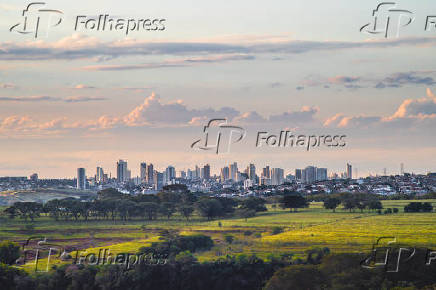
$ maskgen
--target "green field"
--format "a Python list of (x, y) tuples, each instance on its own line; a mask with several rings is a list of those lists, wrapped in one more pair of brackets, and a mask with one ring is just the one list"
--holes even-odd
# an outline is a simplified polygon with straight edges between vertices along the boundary
[[(306, 250), (316, 247), (328, 247), (333, 252), (369, 252), (374, 242), (381, 237), (395, 237), (399, 243), (414, 246), (424, 246), (436, 249), (436, 212), (428, 213), (404, 213), (402, 208), (411, 201), (383, 201), (384, 208), (397, 208), (401, 211), (396, 214), (381, 215), (367, 210), (350, 212), (339, 209), (334, 212), (322, 208), (322, 203), (311, 203), (309, 208), (293, 212), (269, 207), (268, 212), (260, 213), (255, 218), (243, 219), (224, 219), (209, 221), (197, 216), (187, 221), (176, 215), (169, 220), (161, 219), (155, 221), (135, 220), (126, 222), (116, 221), (55, 221), (47, 217), (40, 217), (32, 223), (17, 219), (2, 218), (0, 228), (0, 240), (6, 239), (23, 243), (31, 236), (46, 237), (48, 241), (68, 248), (96, 253), (100, 248), (107, 248), (114, 252), (134, 253), (141, 247), (158, 240), (160, 231), (164, 229), (176, 230), (183, 235), (199, 233), (211, 236), (216, 244), (210, 251), (195, 254), (200, 261), (215, 259), (223, 255), (254, 254), (267, 259), (271, 254), (294, 253), (296, 257), (304, 254)], [(229, 245), (223, 240), (226, 233), (235, 236), (235, 241)], [(283, 233), (273, 235), (271, 230), (275, 227), (282, 227)], [(428, 200), (435, 206), (436, 200)], [(29, 228), (28, 224), (33, 224), (33, 230)], [(24, 267), (30, 269), (31, 265)]]

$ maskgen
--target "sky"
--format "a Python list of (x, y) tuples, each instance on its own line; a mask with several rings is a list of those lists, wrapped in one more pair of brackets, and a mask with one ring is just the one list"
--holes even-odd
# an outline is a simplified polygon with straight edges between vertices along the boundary
[[(379, 31), (387, 16), (391, 16), (388, 38), (382, 33), (368, 33), (374, 22), (373, 12), (381, 2), (349, 0), (315, 1), (152, 1), (45, 1), (45, 5), (33, 5), (25, 14), (28, 20), (25, 30), (23, 12), (32, 1), (3, 0), (0, 9), (0, 176), (27, 176), (36, 172), (43, 178), (75, 177), (77, 167), (86, 167), (88, 177), (94, 175), (98, 165), (114, 176), (117, 159), (126, 159), (134, 177), (139, 173), (139, 162), (153, 163), (159, 171), (170, 165), (182, 170), (211, 163), (213, 173), (232, 162), (237, 162), (240, 170), (254, 162), (259, 169), (264, 166), (285, 168), (285, 174), (309, 165), (328, 168), (330, 172), (344, 172), (347, 162), (352, 164), (359, 176), (384, 173), (398, 174), (402, 162), (406, 172), (423, 173), (436, 171), (436, 73), (434, 51), (436, 44), (436, 27), (429, 16), (436, 15), (436, 3), (430, 0), (398, 1), (379, 10)], [(304, 135), (346, 135), (346, 146), (339, 148), (319, 147), (310, 149), (255, 146), (258, 132), (279, 135), (282, 130)], [(216, 154), (211, 150), (194, 150), (190, 144), (204, 137), (203, 128), (211, 118), (225, 118), (229, 124), (244, 128), (247, 137), (232, 146), (230, 152)], [(126, 32), (126, 26), (116, 30), (97, 31), (76, 20), (98, 18), (100, 14), (138, 24), (140, 19), (163, 20), (164, 30), (148, 31), (141, 28)], [(40, 25), (35, 39), (35, 23), (39, 15)], [(387, 9), (403, 9), (400, 14)]]

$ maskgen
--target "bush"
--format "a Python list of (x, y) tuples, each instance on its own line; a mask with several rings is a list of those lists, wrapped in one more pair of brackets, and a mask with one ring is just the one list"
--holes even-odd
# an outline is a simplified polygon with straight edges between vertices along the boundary
[(20, 257), (21, 251), (20, 252), (20, 247), (17, 243), (9, 241), (4, 241), (0, 243), (0, 263), (8, 264), (10, 265), (14, 264), (16, 260)]
[(277, 227), (273, 227), (272, 230), (272, 234), (275, 235), (282, 233), (284, 231), (282, 227), (275, 226)]
[(225, 241), (229, 244), (233, 244), (232, 243), (234, 240), (234, 236), (228, 234), (224, 236)]
[(433, 210), (433, 206), (428, 202), (420, 203), (422, 202), (412, 202), (408, 204), (408, 205), (404, 207), (404, 212), (412, 212), (410, 213), (417, 212), (432, 212)]
[(397, 208), (393, 208), (393, 213), (398, 213), (399, 211), (399, 209)]
[(248, 230), (249, 231), (245, 231), (244, 234), (244, 236), (250, 236), (254, 233), (253, 232)]

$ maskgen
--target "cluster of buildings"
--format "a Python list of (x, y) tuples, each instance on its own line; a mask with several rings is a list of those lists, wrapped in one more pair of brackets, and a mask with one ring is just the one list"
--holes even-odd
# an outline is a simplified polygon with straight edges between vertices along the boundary
[(203, 192), (218, 195), (245, 195), (249, 194), (260, 195), (271, 194), (278, 190), (290, 190), (307, 194), (345, 192), (361, 192), (388, 195), (403, 193), (408, 194), (425, 194), (432, 191), (436, 191), (436, 178), (432, 174), (426, 175), (410, 175), (402, 171), (401, 175), (391, 176), (387, 175), (363, 178), (353, 178), (353, 166), (347, 163), (344, 173), (329, 173), (327, 168), (310, 166), (300, 169), (295, 169), (295, 173), (285, 175), (284, 169), (267, 166), (257, 171), (255, 164), (250, 164), (246, 167), (239, 168), (237, 162), (233, 162), (219, 170), (219, 175), (212, 175), (210, 165), (206, 164), (200, 167), (197, 165), (192, 169), (177, 171), (173, 166), (169, 166), (161, 172), (156, 169), (153, 164), (144, 162), (140, 163), (139, 176), (132, 178), (127, 161), (119, 160), (116, 164), (116, 177), (108, 176), (101, 167), (97, 167), (95, 177), (87, 178), (83, 167), (77, 170), (77, 189), (93, 188), (100, 189), (108, 187), (117, 188), (121, 191), (137, 194), (144, 193), (154, 193), (161, 190), (163, 186), (171, 184), (185, 184), (192, 192)]
[(211, 174), (211, 165), (197, 166), (191, 169), (176, 171), (175, 166), (168, 166), (163, 170), (159, 171), (152, 163), (145, 162), (139, 163), (139, 176), (133, 177), (126, 160), (119, 160), (116, 164), (116, 176), (106, 172), (101, 166), (97, 167), (94, 176), (87, 176), (85, 168), (78, 168), (76, 179), (39, 179), (36, 173), (28, 177), (0, 177), (0, 192), (11, 192), (21, 190), (32, 190), (40, 188), (48, 188), (88, 190), (95, 191), (107, 188), (116, 188), (122, 192), (133, 194), (150, 194), (158, 192), (163, 186), (171, 184), (184, 184), (193, 192), (204, 192), (212, 195), (235, 196), (260, 195), (270, 195), (286, 190), (294, 191), (307, 194), (349, 192), (378, 194), (383, 195), (406, 194), (423, 195), (432, 192), (436, 192), (436, 173), (429, 173), (425, 175), (404, 173), (404, 168), (401, 164), (401, 173), (397, 175), (380, 175), (363, 178), (356, 178), (351, 164), (347, 164), (344, 173), (329, 173), (327, 168), (308, 166), (286, 175), (284, 169), (267, 166), (258, 170), (254, 163), (240, 168), (236, 162), (231, 163), (219, 170), (219, 174)]

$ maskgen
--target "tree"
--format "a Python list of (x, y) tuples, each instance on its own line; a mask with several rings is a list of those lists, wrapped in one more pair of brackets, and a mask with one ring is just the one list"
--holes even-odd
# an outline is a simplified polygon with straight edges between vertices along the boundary
[(129, 200), (120, 200), (117, 204), (117, 211), (121, 219), (126, 221), (127, 219), (132, 217), (134, 215), (133, 214), (137, 208), (135, 203)]
[(43, 213), (43, 208), (42, 204), (35, 202), (17, 202), (12, 206), (6, 210), (10, 217), (18, 215), (19, 217), (24, 219), (27, 221), (28, 217), (29, 218), (34, 222), (34, 218), (39, 216), (42, 211)]
[(339, 205), (342, 202), (337, 198), (329, 198), (324, 201), (324, 208), (333, 210), (334, 213), (335, 211), (335, 210)]
[(222, 203), (215, 199), (211, 199), (207, 198), (208, 199), (203, 199), (197, 202), (196, 205), (199, 212), (201, 216), (207, 217), (208, 221), (216, 217), (225, 215), (224, 214)]
[(186, 218), (186, 220), (189, 220), (189, 217), (192, 215), (194, 211), (194, 207), (190, 205), (183, 205), (179, 207), (179, 211), (182, 216)]
[(109, 188), (101, 190), (97, 193), (98, 195), (98, 199), (122, 199), (124, 196), (124, 194), (113, 188)]
[(343, 206), (345, 210), (349, 210), (350, 212), (356, 208), (358, 203), (356, 199), (352, 198), (349, 198), (343, 201), (342, 202)]
[(171, 219), (169, 218), (175, 213), (176, 209), (174, 203), (170, 202), (163, 202), (160, 206), (159, 210), (162, 215), (167, 217), (167, 219)]
[(61, 207), (60, 200), (56, 199), (55, 199), (47, 202), (44, 206), (44, 212), (47, 213), (53, 218), (57, 221), (58, 221), (60, 216), (61, 216)]
[(365, 209), (366, 205), (363, 201), (359, 201), (357, 203), (356, 201), (356, 206), (362, 213), (364, 209)]
[(378, 200), (373, 200), (369, 201), (368, 205), (368, 209), (373, 210), (379, 210), (383, 209), (383, 207), (382, 203)]
[(246, 199), (244, 199), (241, 203), (241, 208), (244, 209), (252, 210), (256, 212), (260, 212), (267, 211), (267, 209), (265, 205), (267, 201), (261, 198), (254, 197), (250, 197)]
[(232, 243), (234, 240), (234, 236), (233, 236), (229, 234), (228, 234), (224, 236), (224, 238), (226, 242), (226, 243), (231, 244), (232, 244)]
[(305, 208), (309, 205), (307, 201), (303, 196), (295, 194), (285, 194), (280, 203), (280, 206), (283, 208), (290, 208), (292, 212), (292, 208), (296, 212), (298, 208)]
[(244, 218), (246, 222), (248, 218), (255, 217), (256, 213), (256, 211), (252, 209), (241, 209), (240, 211), (239, 209), (238, 215), (243, 218)]
[(2, 242), (0, 242), (0, 263), (8, 264), (10, 265), (14, 264), (16, 260), (20, 257), (21, 251), (20, 252), (20, 247), (17, 243), (6, 240)]
[(158, 203), (150, 202), (144, 202), (139, 205), (141, 209), (148, 218), (150, 220), (156, 219), (157, 218), (157, 214), (160, 208)]
[(273, 274), (272, 278), (268, 282), (265, 287), (266, 290), (283, 290), (306, 289), (324, 289), (323, 286), (325, 279), (318, 267), (311, 265), (298, 265), (296, 266), (291, 266), (280, 269)]

